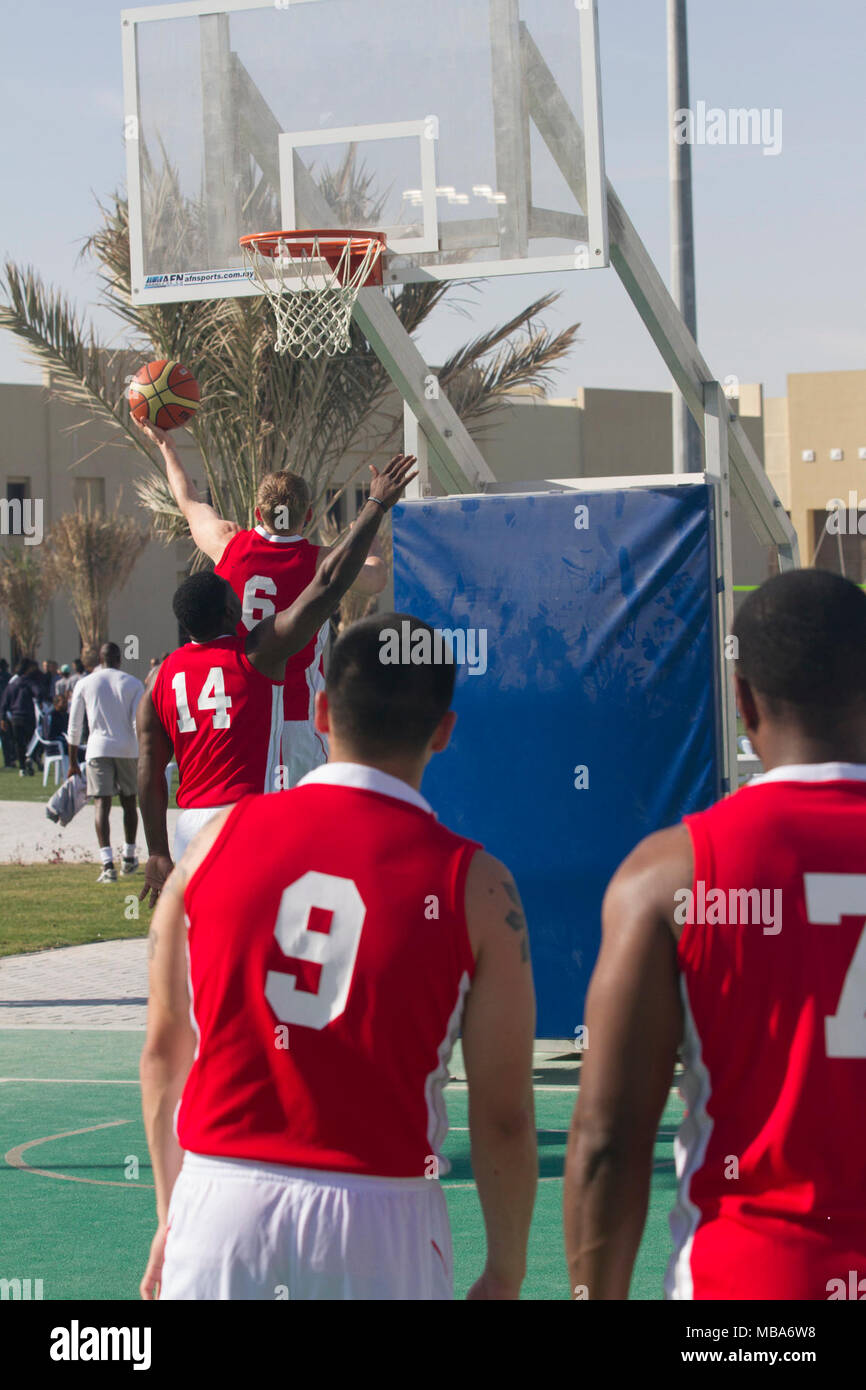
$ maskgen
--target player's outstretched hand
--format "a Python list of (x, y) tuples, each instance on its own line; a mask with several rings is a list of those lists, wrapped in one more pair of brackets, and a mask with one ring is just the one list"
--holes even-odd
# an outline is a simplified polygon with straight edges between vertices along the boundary
[(166, 881), (174, 868), (174, 864), (170, 856), (158, 855), (151, 855), (146, 864), (144, 874), (144, 886), (139, 896), (139, 901), (144, 903), (150, 894), (148, 905), (152, 908), (156, 905), (157, 900)]
[(134, 426), (140, 430), (148, 439), (159, 447), (166, 443), (168, 439), (168, 433), (153, 424), (148, 420), (140, 421), (131, 413), (130, 418)]
[(155, 1301), (158, 1297), (158, 1291), (162, 1281), (162, 1277), (167, 1229), (167, 1224), (160, 1224), (154, 1237), (150, 1249), (147, 1266), (139, 1287), (141, 1299), (147, 1301)]
[(370, 498), (377, 500), (387, 511), (399, 501), (406, 486), (418, 476), (418, 470), (412, 471), (417, 461), (416, 457), (399, 454), (394, 457), (381, 473), (371, 463), (370, 468), (372, 476), (370, 491)]

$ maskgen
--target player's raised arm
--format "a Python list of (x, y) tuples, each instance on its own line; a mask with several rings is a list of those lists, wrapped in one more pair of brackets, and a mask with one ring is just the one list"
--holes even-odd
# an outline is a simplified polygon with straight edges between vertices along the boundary
[(137, 711), (136, 724), (139, 748), (138, 771), (138, 794), (149, 857), (145, 867), (144, 886), (139, 896), (141, 902), (150, 895), (150, 906), (154, 905), (167, 878), (173, 867), (168, 839), (167, 819), (168, 793), (166, 770), (171, 759), (172, 747), (171, 741), (159, 718), (149, 689), (140, 700)]
[[(375, 554), (370, 554), (365, 561), (358, 576), (350, 587), (353, 592), (369, 597), (374, 597), (383, 592), (387, 586), (388, 580), (387, 569), (381, 557)], [(318, 570), (335, 547), (320, 547), (317, 559)]]
[(246, 653), (251, 663), (265, 675), (274, 680), (282, 679), (287, 661), (295, 652), (302, 650), (334, 612), (342, 598), (355, 581), (367, 557), (383, 516), (400, 499), (407, 484), (416, 476), (414, 456), (397, 455), (380, 474), (371, 464), (372, 480), (369, 498), (347, 535), (326, 555), (313, 580), (290, 607), (259, 623), (247, 637)]
[(237, 523), (221, 518), (213, 507), (200, 499), (193, 483), (183, 466), (169, 434), (146, 421), (141, 422), (131, 415), (132, 421), (159, 449), (165, 463), (167, 480), (173, 496), (189, 526), (192, 538), (197, 547), (217, 564), (220, 560), (230, 539), (241, 529)]
[(573, 1297), (595, 1300), (626, 1300), (646, 1216), (655, 1138), (671, 1083), (683, 1025), (673, 924), (676, 891), (692, 885), (692, 862), (689, 835), (683, 826), (652, 834), (627, 858), (612, 880), (604, 900), (602, 948), (590, 984), (585, 1017), (588, 1040), (582, 1063), (579, 1094), (570, 1134), (565, 1178), (564, 1213), (566, 1248)]
[(535, 1021), (535, 1001), (526, 924), (516, 886), (506, 867), (487, 853), (478, 852), (472, 860), (466, 886), (467, 925), (476, 956), (476, 969), (466, 1006), (461, 1037), (469, 1090), (469, 1122), (473, 1168), (486, 1227), (487, 1255), (485, 1269), (469, 1293), (469, 1299), (517, 1299), (525, 1275), (528, 1237), (536, 1190), (538, 1165), (532, 1084), (532, 1062)]

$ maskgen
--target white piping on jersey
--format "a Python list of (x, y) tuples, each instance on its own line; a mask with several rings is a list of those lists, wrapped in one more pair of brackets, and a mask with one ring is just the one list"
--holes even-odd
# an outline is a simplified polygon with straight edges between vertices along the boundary
[(283, 711), (284, 689), (283, 685), (273, 685), (271, 694), (272, 702), (269, 737), (263, 792), (268, 793), (276, 791), (276, 771), (282, 764), (282, 753)]
[(302, 535), (284, 536), (269, 532), (261, 525), (257, 525), (254, 529), (255, 533), (270, 543), (279, 544), (297, 543), (303, 540)]
[(190, 639), (190, 644), (201, 646), (208, 645), (214, 642), (222, 640), (222, 638), (232, 638), (237, 635), (234, 633), (222, 633), (215, 637), (202, 642), (197, 641), (194, 639)]
[(793, 781), (813, 783), (831, 781), (866, 781), (866, 765), (850, 763), (824, 763), (820, 764), (790, 765), (779, 766), (767, 772), (755, 776), (746, 784), (751, 787), (768, 783)]
[[(191, 973), (191, 959), (188, 935), (191, 923), (188, 914), (184, 912), (184, 919), (186, 935), (184, 943), (185, 952), (186, 975), (188, 994), (190, 1023), (195, 1035), (195, 1045), (193, 1062), (197, 1061), (200, 1053), (201, 1035), (195, 1012), (194, 994)], [(172, 1120), (172, 1131), (176, 1139), (178, 1138), (177, 1123), (183, 1100), (182, 1094), (174, 1109)]]
[(665, 1295), (668, 1300), (683, 1301), (694, 1299), (691, 1257), (694, 1237), (702, 1215), (690, 1196), (691, 1179), (703, 1163), (714, 1123), (706, 1109), (711, 1092), (711, 1079), (702, 1057), (700, 1040), (690, 1006), (685, 978), (681, 975), (680, 986), (684, 1015), (683, 1073), (679, 1089), (688, 1109), (674, 1142), (675, 1163), (679, 1181), (677, 1201), (668, 1218), (673, 1240), (673, 1252), (668, 1265), (665, 1280)]
[(298, 782), (297, 787), (314, 784), (336, 785), (354, 789), (367, 790), (407, 802), (431, 814), (435, 814), (423, 796), (406, 782), (369, 765), (347, 762), (331, 762), (312, 770)]
[(451, 1163), (441, 1152), (448, 1130), (448, 1118), (443, 1091), (448, 1079), (448, 1063), (460, 1030), (466, 995), (470, 987), (470, 977), (465, 970), (459, 981), (457, 1001), (448, 1022), (445, 1034), (437, 1050), (437, 1065), (428, 1075), (425, 1081), (425, 1096), (428, 1118), (427, 1134), (429, 1155), (437, 1159), (437, 1178), (446, 1175), (451, 1169)]
[(313, 733), (326, 757), (327, 757), (327, 746), (314, 724), (315, 704), (315, 697), (317, 692), (325, 688), (325, 681), (321, 669), (324, 652), (328, 642), (330, 627), (329, 620), (320, 628), (316, 638), (316, 646), (312, 660), (305, 670), (305, 674), (308, 690), (308, 710), (307, 719)]

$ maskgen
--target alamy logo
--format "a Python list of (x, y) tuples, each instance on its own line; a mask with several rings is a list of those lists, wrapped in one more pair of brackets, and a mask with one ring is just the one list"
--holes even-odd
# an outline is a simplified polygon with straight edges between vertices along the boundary
[(783, 113), (781, 109), (733, 108), (727, 111), (720, 108), (708, 107), (706, 101), (696, 102), (696, 109), (680, 108), (675, 113), (674, 140), (679, 145), (761, 146), (765, 156), (777, 156), (781, 153)]
[(14, 499), (0, 499), (0, 535), (10, 535), (23, 536), (25, 545), (37, 545), (42, 543), (44, 533), (43, 524), (43, 499)]
[(732, 889), (711, 888), (708, 892), (706, 883), (700, 879), (695, 885), (696, 891), (681, 888), (674, 893), (674, 920), (680, 925), (762, 925), (764, 935), (778, 935), (782, 928), (782, 889)]
[(50, 1358), (56, 1361), (132, 1361), (134, 1370), (148, 1370), (151, 1365), (151, 1327), (110, 1327), (80, 1326), (78, 1319), (73, 1319), (68, 1327), (59, 1326), (52, 1329), (51, 1335)]
[(33, 1280), (29, 1278), (0, 1278), (0, 1300), (43, 1300), (43, 1282), (41, 1278)]
[(380, 660), (381, 664), (428, 665), (456, 664), (468, 667), (468, 675), (482, 676), (487, 670), (487, 629), (430, 629), (416, 627), (414, 631), (409, 620), (403, 620), (400, 629), (384, 628), (380, 634)]

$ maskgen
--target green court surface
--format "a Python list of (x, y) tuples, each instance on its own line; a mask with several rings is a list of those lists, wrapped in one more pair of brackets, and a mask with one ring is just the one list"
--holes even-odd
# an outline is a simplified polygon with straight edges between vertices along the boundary
[[(141, 1032), (38, 1030), (0, 1031), (0, 1261), (0, 1278), (40, 1279), (45, 1300), (134, 1299), (155, 1225), (152, 1178), (140, 1110), (137, 1064), (143, 1037)], [(523, 1297), (531, 1300), (568, 1299), (561, 1221), (562, 1174), (567, 1130), (576, 1092), (572, 1084), (547, 1084), (548, 1071), (536, 1089), (540, 1176)], [(453, 1082), (446, 1092), (452, 1129), (445, 1148), (453, 1169), (444, 1181), (453, 1231), (456, 1295), (461, 1298), (482, 1269), (484, 1245), (482, 1216), (470, 1169), (466, 1086)], [(675, 1192), (672, 1140), (683, 1110), (677, 1097), (671, 1094), (657, 1139), (649, 1216), (631, 1288), (631, 1299), (659, 1299), (670, 1246), (667, 1218)]]

